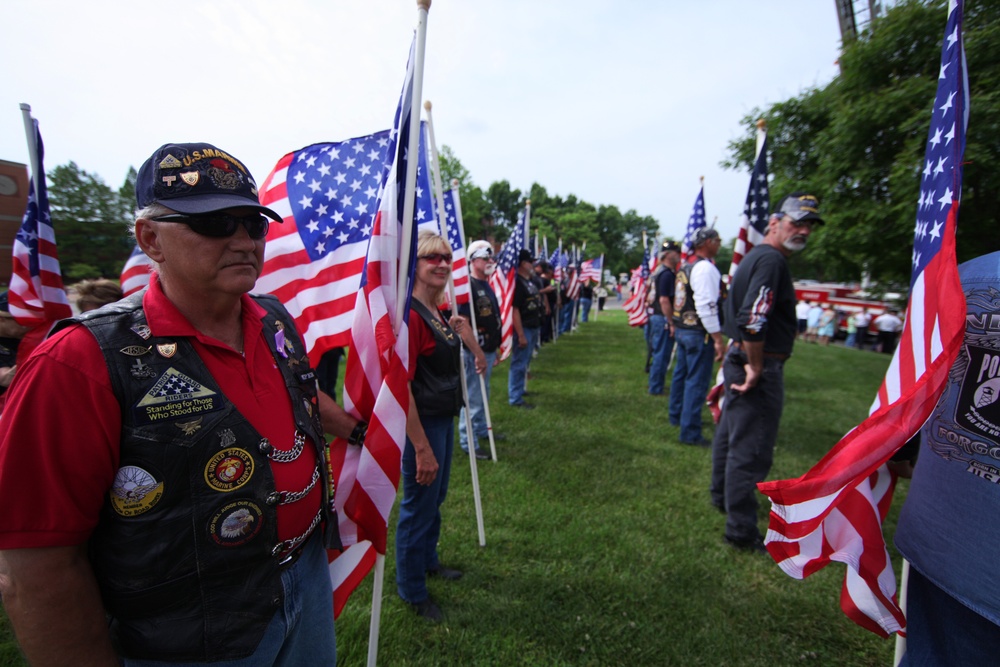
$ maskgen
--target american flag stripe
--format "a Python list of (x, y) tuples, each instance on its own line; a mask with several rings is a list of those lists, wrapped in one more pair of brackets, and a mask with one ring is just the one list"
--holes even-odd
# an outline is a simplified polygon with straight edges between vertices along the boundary
[[(784, 571), (798, 578), (821, 568), (832, 559), (849, 564), (841, 601), (842, 610), (855, 622), (880, 635), (903, 631), (905, 620), (895, 601), (895, 580), (880, 527), (891, 501), (893, 480), (884, 463), (928, 418), (945, 386), (950, 368), (961, 345), (965, 321), (965, 302), (955, 259), (955, 240), (968, 109), (967, 87), (961, 32), (963, 6), (961, 0), (951, 0), (942, 53), (939, 81), (926, 148), (914, 240), (911, 291), (902, 336), (867, 419), (845, 436), (814, 468), (798, 479), (762, 483), (758, 488), (772, 499), (772, 518), (766, 539), (767, 547)], [(820, 553), (802, 549), (802, 544), (823, 544)]]
[[(336, 482), (335, 501), (338, 512), (340, 533), (345, 552), (331, 555), (330, 574), (334, 590), (334, 613), (338, 616), (351, 593), (375, 564), (375, 555), (386, 552), (387, 524), (396, 495), (401, 471), (400, 463), (406, 440), (406, 417), (409, 406), (408, 379), (408, 308), (402, 308), (403, 320), (395, 323), (399, 281), (406, 281), (406, 307), (411, 293), (416, 233), (414, 228), (409, 249), (402, 249), (403, 225), (415, 222), (402, 220), (406, 197), (415, 196), (405, 188), (406, 160), (412, 107), (415, 37), (388, 149), (392, 164), (384, 173), (354, 310), (345, 375), (344, 403), (346, 412), (369, 423), (363, 447), (352, 446), (338, 438), (331, 446), (331, 464)], [(407, 252), (408, 262), (403, 266), (401, 252)]]
[(12, 272), (8, 294), (8, 310), (20, 325), (30, 327), (38, 327), (73, 315), (64, 288), (58, 256), (55, 233), (50, 214), (44, 166), (44, 149), (37, 120), (31, 119), (38, 162), (30, 182), (28, 205), (22, 220), (22, 224), (14, 240), (12, 258)]
[(124, 296), (128, 296), (144, 288), (148, 285), (152, 266), (151, 261), (145, 253), (136, 245), (126, 262), (120, 275), (120, 284)]

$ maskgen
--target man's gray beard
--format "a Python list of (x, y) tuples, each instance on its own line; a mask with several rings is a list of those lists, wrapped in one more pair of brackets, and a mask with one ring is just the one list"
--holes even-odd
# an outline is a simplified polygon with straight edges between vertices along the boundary
[(484, 268), (483, 273), (488, 277), (492, 275), (495, 271), (496, 269), (496, 265), (491, 265)]
[(803, 240), (795, 241), (794, 237), (782, 243), (783, 247), (792, 252), (798, 252), (804, 249), (807, 244), (807, 240)]

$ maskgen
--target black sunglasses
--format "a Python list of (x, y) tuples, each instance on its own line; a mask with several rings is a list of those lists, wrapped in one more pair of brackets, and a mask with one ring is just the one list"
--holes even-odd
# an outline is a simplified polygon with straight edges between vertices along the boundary
[(152, 218), (153, 221), (185, 224), (198, 234), (204, 236), (214, 238), (227, 238), (232, 236), (242, 224), (252, 240), (260, 240), (266, 236), (269, 226), (269, 219), (261, 215), (239, 216), (217, 213), (196, 216), (190, 216), (182, 214), (173, 214)]

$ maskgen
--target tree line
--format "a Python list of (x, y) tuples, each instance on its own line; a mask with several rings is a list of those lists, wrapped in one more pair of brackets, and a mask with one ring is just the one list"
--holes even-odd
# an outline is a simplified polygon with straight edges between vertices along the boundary
[[(913, 240), (925, 148), (939, 74), (941, 46), (947, 15), (946, 0), (908, 0), (890, 8), (884, 16), (873, 21), (858, 39), (844, 46), (839, 62), (841, 74), (825, 87), (809, 90), (791, 99), (752, 112), (742, 119), (746, 136), (730, 144), (731, 159), (724, 166), (749, 170), (753, 160), (757, 118), (767, 120), (771, 193), (805, 189), (819, 196), (826, 225), (815, 229), (806, 249), (792, 258), (794, 275), (825, 280), (856, 280), (866, 273), (886, 288), (908, 289), (911, 272)], [(957, 231), (957, 254), (960, 262), (997, 248), (996, 209), (1000, 187), (1000, 0), (973, 0), (965, 3), (964, 39), (968, 65), (970, 108), (961, 203)]]

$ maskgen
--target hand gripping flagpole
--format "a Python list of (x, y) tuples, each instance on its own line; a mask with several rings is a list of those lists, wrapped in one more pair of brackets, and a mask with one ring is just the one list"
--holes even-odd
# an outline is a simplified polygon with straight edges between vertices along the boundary
[[(497, 462), (497, 454), (486, 385), (485, 374), (478, 375), (480, 387), (483, 398), (483, 404), (491, 453), (492, 461)], [(462, 247), (467, 248), (466, 239), (464, 233), (464, 225), (460, 199), (456, 197), (454, 201), (459, 236), (462, 243)], [(474, 331), (478, 331), (474, 306), (471, 291), (471, 273), (470, 275), (470, 305), (471, 325)], [(452, 179), (451, 184), (453, 193), (459, 191), (459, 179)]]
[[(400, 259), (396, 272), (397, 288), (396, 316), (393, 322), (394, 332), (398, 335), (402, 324), (406, 306), (407, 294), (407, 276), (401, 276), (399, 269), (409, 265), (413, 231), (414, 196), (416, 181), (417, 159), (407, 160), (404, 190), (403, 229), (401, 238)], [(426, 38), (427, 16), (432, 0), (417, 0), (418, 12), (410, 123), (409, 145), (407, 155), (417, 157), (419, 149), (419, 104), (422, 97), (422, 84)], [(377, 662), (380, 619), (385, 563), (385, 555), (376, 552), (373, 580), (372, 605), (367, 666), (375, 667)]]
[[(471, 412), (468, 408), (469, 403), (467, 380), (465, 372), (465, 357), (467, 353), (464, 346), (460, 344), (460, 360), (459, 373), (465, 411), (465, 425), (469, 446), (468, 450), (480, 547), (485, 547), (485, 537), (481, 498), (479, 485), (477, 461), (475, 453), (478, 448), (471, 422)], [(450, 238), (447, 217), (445, 209), (440, 171), (440, 167), (432, 119), (432, 105), (430, 101), (425, 101), (424, 106), (427, 116), (427, 123), (431, 153), (431, 162), (439, 216), (439, 227), (446, 240)], [(457, 314), (458, 304), (455, 291), (453, 273), (449, 271), (448, 286), (449, 298), (455, 313)], [(472, 312), (471, 303), (471, 283), (470, 286), (470, 312)], [(476, 328), (473, 322), (472, 330), (475, 334)]]

